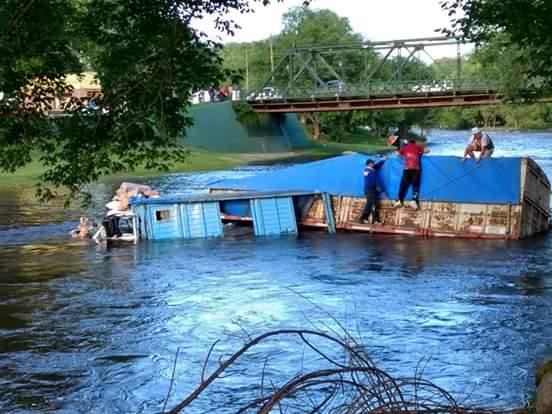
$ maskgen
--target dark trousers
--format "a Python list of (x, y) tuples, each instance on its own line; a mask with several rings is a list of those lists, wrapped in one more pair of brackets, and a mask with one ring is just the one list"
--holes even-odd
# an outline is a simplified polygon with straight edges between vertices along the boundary
[(420, 185), (420, 170), (404, 170), (400, 184), (399, 193), (399, 197), (398, 197), (401, 202), (403, 201), (406, 194), (411, 184), (413, 189), (413, 193), (412, 200), (418, 201)]
[(377, 205), (376, 204), (377, 191), (374, 189), (365, 189), (366, 200), (366, 204), (363, 212), (360, 218), (360, 221), (367, 220), (370, 215), (372, 215), (372, 223), (379, 221)]

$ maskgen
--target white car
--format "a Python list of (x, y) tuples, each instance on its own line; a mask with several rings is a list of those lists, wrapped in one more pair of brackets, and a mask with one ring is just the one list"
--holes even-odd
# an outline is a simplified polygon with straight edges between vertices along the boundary
[(343, 91), (343, 90), (345, 86), (345, 82), (341, 80), (336, 80), (338, 79), (334, 80), (331, 80), (326, 82), (326, 86), (328, 89), (337, 90), (340, 92)]
[(248, 94), (247, 100), (263, 100), (278, 99), (282, 99), (282, 96), (280, 92), (274, 87), (264, 87), (263, 89), (257, 92), (254, 92), (249, 95)]
[(446, 80), (442, 81), (430, 81), (427, 83), (415, 85), (412, 89), (412, 91), (417, 92), (443, 92), (448, 91), (454, 89), (454, 85), (452, 81)]

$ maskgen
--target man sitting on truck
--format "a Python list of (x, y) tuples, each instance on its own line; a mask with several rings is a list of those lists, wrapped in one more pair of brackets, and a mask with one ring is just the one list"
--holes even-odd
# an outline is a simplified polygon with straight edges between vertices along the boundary
[[(489, 136), (490, 135), (484, 134), (479, 128), (475, 127), (471, 130), (472, 135), (471, 135), (467, 146), (465, 150), (464, 155), (461, 161), (463, 162), (469, 158), (475, 158), (477, 164), (480, 162), (481, 158), (491, 157), (494, 151), (494, 144), (492, 140)], [(474, 152), (480, 152), (480, 157), (475, 157)]]

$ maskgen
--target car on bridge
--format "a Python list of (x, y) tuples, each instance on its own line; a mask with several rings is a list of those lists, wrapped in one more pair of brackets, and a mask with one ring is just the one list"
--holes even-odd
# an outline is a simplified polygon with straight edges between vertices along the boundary
[(343, 80), (337, 79), (333, 79), (335, 80), (330, 80), (326, 82), (326, 87), (331, 90), (337, 90), (338, 92), (342, 92), (345, 87), (345, 83)]
[(429, 81), (425, 83), (416, 84), (412, 89), (413, 92), (443, 92), (450, 91), (454, 89), (454, 82), (451, 80), (435, 80), (433, 81)]
[(283, 97), (281, 93), (277, 88), (270, 86), (262, 88), (260, 91), (256, 91), (247, 96), (247, 100), (263, 100), (282, 99)]

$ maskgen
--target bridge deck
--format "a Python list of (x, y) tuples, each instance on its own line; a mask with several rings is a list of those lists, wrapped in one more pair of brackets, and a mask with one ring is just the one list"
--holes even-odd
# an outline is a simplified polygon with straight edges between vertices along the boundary
[(457, 106), (491, 105), (501, 103), (501, 96), (494, 91), (490, 90), (484, 91), (449, 91), (434, 93), (409, 93), (388, 95), (344, 96), (338, 93), (333, 96), (291, 97), (285, 98), (259, 99), (247, 101), (257, 113), (281, 113), (357, 111), (392, 109), (433, 108)]

